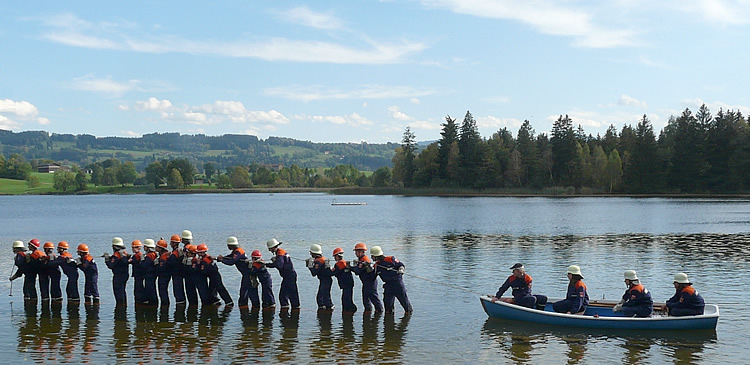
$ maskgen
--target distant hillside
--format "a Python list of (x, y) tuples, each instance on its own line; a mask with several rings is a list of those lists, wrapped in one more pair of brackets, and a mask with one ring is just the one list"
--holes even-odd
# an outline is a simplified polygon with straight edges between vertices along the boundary
[(294, 165), (305, 168), (332, 167), (343, 164), (350, 164), (363, 171), (373, 171), (382, 166), (392, 167), (391, 159), (398, 144), (340, 143), (317, 143), (273, 136), (263, 141), (255, 136), (228, 134), (220, 136), (192, 135), (182, 135), (178, 133), (153, 133), (138, 137), (97, 137), (86, 134), (51, 134), (45, 131), (25, 131), (16, 133), (0, 129), (0, 153), (7, 158), (16, 152), (28, 160), (51, 160), (83, 166), (109, 158), (116, 158), (124, 162), (132, 161), (140, 172), (152, 162), (164, 159), (187, 158), (201, 171), (204, 162), (213, 162), (221, 169), (241, 165), (248, 165), (252, 163)]

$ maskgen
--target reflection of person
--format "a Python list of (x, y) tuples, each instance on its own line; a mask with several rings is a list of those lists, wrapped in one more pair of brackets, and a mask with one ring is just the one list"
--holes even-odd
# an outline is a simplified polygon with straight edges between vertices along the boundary
[(613, 312), (620, 312), (627, 317), (649, 317), (653, 310), (653, 301), (650, 293), (640, 282), (634, 270), (627, 270), (624, 274), (624, 281), (628, 288), (623, 295), (622, 300), (613, 308)]
[(403, 279), (405, 268), (404, 264), (393, 256), (385, 256), (382, 250), (379, 246), (372, 246), (370, 253), (375, 261), (375, 268), (380, 278), (384, 283), (384, 289), (383, 302), (386, 313), (394, 313), (395, 299), (397, 299), (407, 314), (413, 313), (413, 308), (409, 300)]
[(543, 295), (531, 295), (532, 280), (531, 276), (525, 273), (525, 267), (520, 263), (516, 263), (511, 267), (512, 273), (501, 286), (494, 297), (492, 298), (492, 302), (499, 300), (506, 291), (511, 287), (513, 298), (510, 303), (529, 308), (535, 308), (543, 311), (547, 302), (547, 297)]
[(570, 265), (567, 270), (567, 274), (569, 281), (566, 298), (553, 304), (554, 311), (560, 313), (571, 313), (575, 314), (584, 312), (589, 303), (589, 299), (586, 287), (582, 280), (584, 278), (578, 265)]
[(687, 274), (683, 273), (675, 274), (673, 283), (676, 290), (675, 294), (666, 303), (670, 316), (678, 316), (699, 315), (703, 314), (705, 305), (704, 300), (693, 287), (688, 278)]
[(319, 310), (333, 310), (334, 306), (331, 297), (332, 278), (333, 274), (329, 266), (326, 258), (322, 254), (322, 250), (321, 245), (313, 244), (310, 249), (310, 258), (306, 259), (307, 266), (310, 271), (312, 276), (317, 277), (319, 281), (319, 285), (316, 297), (316, 300)]

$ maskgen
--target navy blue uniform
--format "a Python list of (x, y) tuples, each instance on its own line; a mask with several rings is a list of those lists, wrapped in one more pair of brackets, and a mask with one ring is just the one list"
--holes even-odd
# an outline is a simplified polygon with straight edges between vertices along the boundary
[(569, 312), (574, 314), (585, 311), (589, 303), (589, 299), (586, 286), (580, 279), (576, 281), (568, 284), (567, 294), (565, 299), (554, 303), (553, 306), (554, 311), (560, 313), (565, 313)]
[(230, 305), (234, 303), (228, 291), (224, 285), (219, 269), (214, 260), (210, 255), (205, 255), (201, 261), (200, 259), (200, 270), (208, 278), (208, 292), (212, 300), (212, 304), (218, 304), (219, 300), (216, 297), (217, 293), (225, 303), (225, 304)]
[(377, 284), (378, 273), (372, 266), (372, 261), (368, 256), (364, 255), (359, 260), (356, 266), (351, 268), (352, 272), (359, 276), (362, 283), (362, 298), (365, 312), (370, 312), (374, 306), (375, 312), (380, 312), (384, 309), (378, 293)]
[(199, 260), (195, 257), (191, 258), (183, 254), (182, 259), (182, 263), (180, 267), (182, 269), (184, 282), (184, 293), (190, 306), (195, 306), (199, 304), (198, 289), (196, 284), (196, 280), (201, 278), (197, 265), (193, 268), (193, 262)]
[[(262, 289), (261, 297), (263, 308), (276, 305), (272, 287), (272, 277), (262, 262), (258, 261), (253, 263), (250, 267), (250, 275), (256, 277), (260, 284)], [(257, 286), (251, 289), (251, 293), (255, 292), (257, 296)]]
[(547, 301), (547, 297), (543, 295), (532, 295), (531, 293), (532, 279), (530, 275), (524, 273), (522, 277), (519, 278), (514, 275), (509, 276), (499, 289), (495, 296), (495, 297), (499, 298), (510, 288), (512, 288), (513, 303), (524, 307), (535, 308), (543, 310)]
[(330, 293), (332, 285), (332, 272), (326, 263), (326, 258), (321, 256), (314, 259), (312, 265), (309, 269), (313, 277), (317, 277), (319, 281), (319, 288), (316, 297), (316, 301), (319, 308), (331, 309), (334, 307)]
[(99, 300), (98, 283), (98, 271), (96, 263), (93, 260), (92, 256), (87, 254), (87, 255), (81, 258), (81, 263), (77, 266), (84, 274), (85, 279), (84, 292), (84, 296), (87, 301), (93, 300), (97, 301)]
[(52, 254), (47, 256), (47, 259), (43, 263), (42, 271), (46, 273), (46, 274), (49, 279), (49, 293), (52, 300), (62, 300), (61, 279), (61, 273), (59, 267), (59, 263), (56, 259), (56, 255)]
[(337, 279), (338, 284), (342, 292), (341, 300), (343, 310), (349, 312), (356, 312), (357, 308), (353, 301), (353, 297), (354, 279), (351, 270), (348, 266), (346, 261), (341, 260), (336, 262), (333, 268), (333, 274)]
[[(208, 305), (212, 304), (218, 299), (211, 296), (208, 287), (208, 277), (201, 270), (201, 259), (196, 256), (192, 258), (191, 264), (190, 275), (186, 278), (186, 282), (192, 282), (203, 305)], [(191, 300), (190, 305), (194, 304)]]
[(171, 254), (167, 251), (166, 251), (159, 255), (158, 264), (156, 268), (156, 272), (158, 281), (158, 293), (160, 302), (162, 307), (168, 307), (170, 303), (169, 295), (168, 290), (170, 281), (172, 277), (172, 273), (170, 270), (169, 261)]
[(156, 252), (148, 252), (143, 258), (141, 262), (141, 272), (143, 276), (144, 283), (143, 298), (143, 302), (153, 305), (158, 304), (156, 281), (157, 277), (156, 270), (156, 266), (158, 263), (158, 257)]
[(687, 285), (680, 290), (677, 290), (674, 296), (669, 299), (666, 304), (669, 309), (669, 315), (674, 316), (679, 316), (700, 315), (704, 313), (705, 303), (702, 297), (691, 285)]
[(134, 280), (134, 297), (136, 303), (143, 303), (145, 299), (145, 288), (144, 275), (143, 271), (142, 262), (144, 258), (144, 255), (141, 251), (132, 255), (129, 262), (132, 266), (132, 276)]
[[(29, 286), (26, 281), (28, 281), (27, 276), (29, 276), (28, 269), (28, 265), (30, 261), (30, 258), (26, 252), (18, 252), (14, 259), (14, 263), (17, 268), (17, 270), (13, 277), (16, 278), (24, 277), (23, 290), (23, 295), (25, 299), (30, 299), (31, 295), (29, 291)], [(36, 298), (36, 292), (34, 287), (33, 298)]]
[(113, 276), (112, 283), (113, 293), (115, 297), (116, 304), (121, 305), (127, 304), (126, 285), (130, 275), (129, 270), (129, 256), (125, 250), (119, 250), (113, 253), (106, 261), (106, 265), (112, 272)]
[(66, 294), (69, 301), (72, 300), (76, 301), (80, 300), (80, 296), (78, 286), (78, 279), (79, 275), (77, 265), (73, 262), (68, 261), (73, 259), (72, 255), (67, 251), (60, 254), (57, 258), (59, 265), (62, 269), (62, 271), (67, 277), (66, 290)]
[(183, 253), (179, 248), (173, 250), (169, 256), (166, 263), (166, 271), (171, 273), (172, 284), (175, 300), (177, 305), (185, 304), (186, 299), (184, 277), (187, 270), (183, 262)]
[(248, 299), (252, 302), (253, 307), (260, 307), (260, 300), (258, 296), (257, 289), (252, 287), (252, 279), (249, 266), (245, 252), (242, 248), (237, 247), (227, 256), (222, 257), (221, 262), (227, 265), (234, 265), (241, 274), (241, 283), (239, 291), (239, 297), (238, 301), (240, 306), (243, 307), (248, 305)]
[(403, 275), (397, 270), (405, 265), (393, 256), (388, 256), (376, 262), (376, 269), (380, 278), (384, 283), (384, 294), (383, 301), (386, 313), (392, 313), (394, 310), (395, 299), (397, 299), (407, 313), (413, 312), (412, 306), (409, 300), (403, 279)]
[(628, 288), (622, 298), (624, 302), (622, 305), (622, 314), (627, 317), (649, 317), (653, 310), (653, 301), (650, 292), (640, 284)]
[(282, 282), (280, 286), (279, 297), (279, 302), (282, 308), (288, 307), (291, 302), (292, 308), (300, 308), (300, 303), (297, 282), (297, 273), (295, 272), (291, 258), (284, 249), (276, 249), (276, 255), (270, 266), (278, 269), (279, 273), (282, 278)]
[[(38, 298), (36, 287), (36, 281), (38, 276), (39, 278), (42, 268), (42, 259), (47, 256), (42, 250), (36, 250), (27, 255), (27, 264), (24, 273), (24, 287), (25, 291), (28, 295), (28, 298), (34, 300)], [(45, 298), (42, 292), (42, 298)]]

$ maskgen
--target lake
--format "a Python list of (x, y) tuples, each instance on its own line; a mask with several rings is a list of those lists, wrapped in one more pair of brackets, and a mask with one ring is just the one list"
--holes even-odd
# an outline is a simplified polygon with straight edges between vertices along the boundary
[[(14, 240), (69, 241), (72, 246), (86, 242), (99, 266), (100, 306), (37, 303), (25, 306), (21, 292), (22, 280), (15, 281), (6, 306), (0, 307), (0, 329), (7, 362), (86, 363), (242, 363), (249, 362), (312, 363), (570, 363), (590, 364), (609, 363), (661, 364), (666, 363), (746, 363), (750, 350), (745, 337), (749, 323), (743, 311), (750, 288), (750, 201), (739, 199), (585, 198), (463, 198), (375, 196), (336, 196), (337, 203), (364, 202), (368, 205), (331, 206), (332, 196), (323, 194), (200, 194), (178, 195), (0, 196), (0, 241), (6, 248), (0, 259), (0, 268), (10, 275), (12, 264), (11, 244)], [(332, 296), (337, 307), (333, 313), (318, 313), (315, 302), (318, 280), (310, 276), (302, 261), (295, 261), (302, 304), (301, 312), (252, 312), (238, 308), (169, 308), (164, 310), (132, 305), (132, 280), (128, 281), (129, 307), (115, 310), (110, 272), (98, 256), (109, 250), (113, 235), (126, 240), (167, 237), (190, 228), (197, 243), (207, 243), (210, 255), (227, 254), (226, 237), (236, 236), (247, 253), (257, 248), (269, 259), (264, 242), (275, 236), (294, 259), (305, 259), (312, 243), (320, 244), (328, 258), (335, 247), (344, 247), (347, 261), (354, 258), (352, 250), (357, 241), (379, 246), (406, 264), (405, 282), (415, 312), (406, 316), (397, 302), (395, 315), (362, 314), (360, 282), (355, 278), (355, 302), (361, 310), (353, 315), (341, 313), (339, 286), (333, 285)], [(685, 271), (707, 302), (718, 304), (722, 313), (716, 331), (652, 333), (555, 328), (487, 318), (477, 296), (496, 292), (516, 262), (522, 262), (534, 280), (533, 292), (554, 297), (565, 296), (567, 265), (580, 265), (592, 299), (618, 299), (624, 291), (623, 271), (633, 269), (658, 302), (673, 296), (672, 276)], [(219, 265), (226, 286), (236, 301), (241, 276), (235, 268)], [(277, 295), (280, 279), (273, 269), (274, 291)], [(0, 291), (9, 293), (10, 283), (3, 279)]]

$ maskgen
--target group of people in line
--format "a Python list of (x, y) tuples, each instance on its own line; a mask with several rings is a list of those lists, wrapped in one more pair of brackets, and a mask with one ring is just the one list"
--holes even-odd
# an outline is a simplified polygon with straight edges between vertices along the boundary
[[(300, 306), (296, 272), (290, 255), (279, 246), (283, 243), (275, 239), (268, 240), (266, 244), (272, 255), (269, 262), (264, 261), (260, 250), (253, 250), (249, 258), (235, 237), (229, 237), (226, 244), (230, 254), (211, 257), (205, 242), (194, 246), (192, 231), (186, 230), (180, 235), (171, 236), (168, 243), (163, 238), (156, 241), (150, 239), (131, 241), (132, 253), (128, 253), (123, 238), (117, 237), (112, 238), (112, 253), (102, 255), (106, 265), (112, 272), (112, 289), (117, 305), (127, 305), (126, 283), (133, 278), (133, 296), (136, 304), (170, 306), (169, 286), (171, 281), (173, 299), (176, 305), (221, 305), (222, 300), (227, 307), (235, 304), (223, 283), (217, 262), (236, 267), (241, 276), (238, 306), (245, 307), (251, 305), (253, 309), (271, 309), (276, 307), (269, 268), (277, 268), (282, 280), (278, 295), (281, 310), (298, 310)], [(371, 258), (367, 256), (367, 245), (358, 242), (354, 248), (356, 260), (344, 261), (344, 249), (339, 247), (333, 250), (334, 261), (326, 260), (320, 245), (315, 244), (310, 247), (310, 257), (305, 262), (312, 275), (319, 280), (316, 302), (320, 310), (333, 310), (335, 306), (331, 298), (332, 281), (335, 276), (342, 293), (341, 301), (344, 312), (354, 312), (358, 310), (353, 300), (354, 275), (358, 275), (362, 283), (362, 299), (365, 312), (393, 312), (396, 298), (408, 314), (413, 311), (403, 280), (405, 265), (394, 257), (385, 255), (378, 245), (370, 249)], [(38, 299), (36, 285), (38, 279), (42, 300), (62, 301), (61, 271), (67, 276), (66, 294), (69, 302), (79, 302), (78, 279), (80, 270), (85, 276), (84, 297), (87, 303), (99, 303), (98, 268), (85, 243), (77, 247), (78, 258), (74, 258), (68, 251), (70, 245), (63, 240), (55, 246), (51, 241), (42, 245), (38, 239), (31, 239), (26, 246), (21, 240), (13, 243), (16, 271), (9, 279), (24, 278), (23, 292), (25, 300), (34, 301)], [(385, 283), (382, 303), (377, 288), (378, 277)]]
[[(501, 300), (525, 307), (545, 310), (548, 300), (547, 296), (531, 293), (532, 277), (526, 273), (524, 267), (521, 263), (517, 263), (511, 267), (512, 273), (505, 281), (491, 300), (495, 302)], [(653, 300), (649, 291), (643, 286), (634, 270), (626, 270), (624, 274), (624, 281), (627, 288), (620, 302), (614, 305), (612, 311), (618, 315), (629, 317), (649, 317), (653, 312)], [(693, 287), (686, 273), (676, 273), (674, 277), (675, 294), (666, 303), (666, 310), (670, 316), (680, 316), (699, 315), (703, 314), (705, 305), (704, 300)], [(552, 310), (558, 313), (579, 314), (584, 314), (589, 304), (589, 298), (580, 267), (576, 265), (570, 265), (567, 270), (569, 282), (565, 299), (552, 304)], [(500, 299), (508, 289), (512, 289), (512, 298), (506, 299)]]

